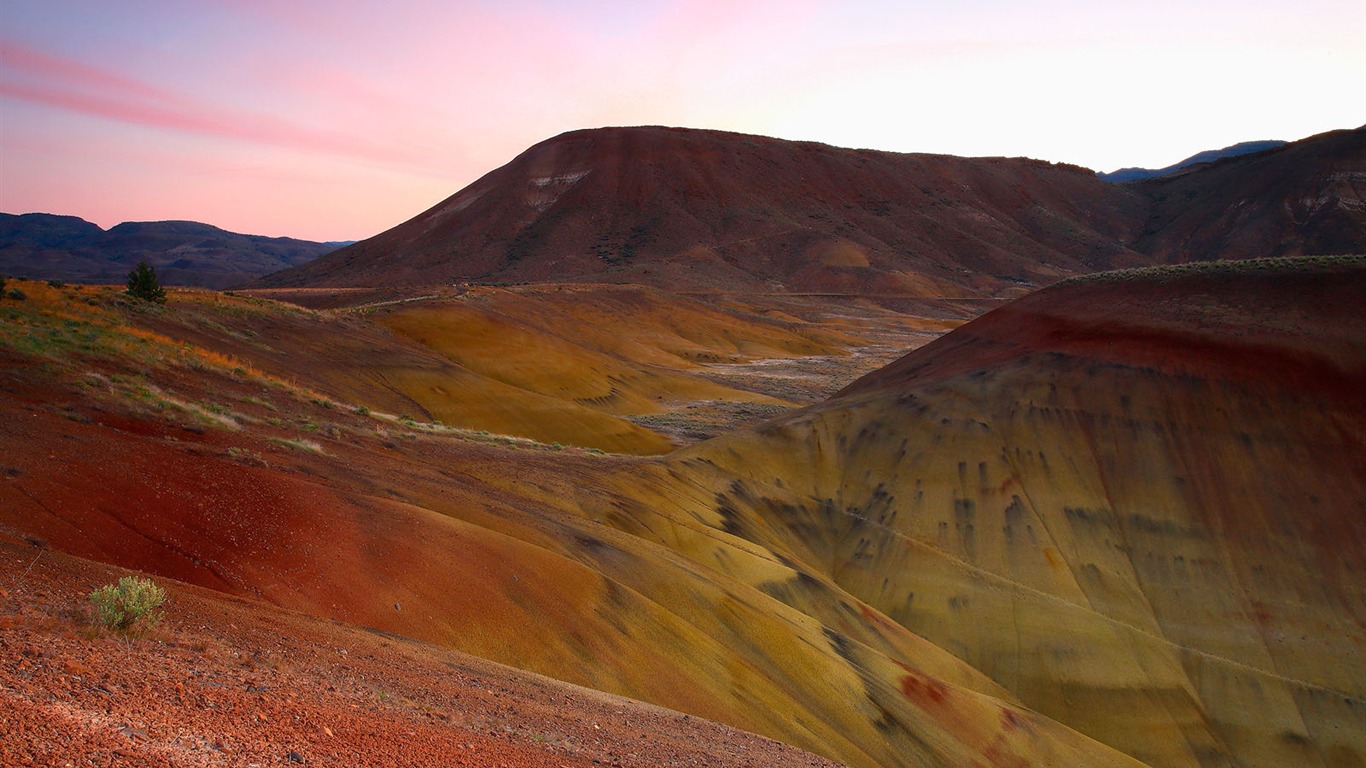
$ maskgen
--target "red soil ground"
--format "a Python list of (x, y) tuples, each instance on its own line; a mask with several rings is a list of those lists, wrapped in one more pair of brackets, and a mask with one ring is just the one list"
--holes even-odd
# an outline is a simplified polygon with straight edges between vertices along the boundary
[(0, 539), (0, 701), (5, 727), (0, 730), (0, 766), (259, 766), (296, 764), (326, 766), (465, 766), (471, 768), (630, 766), (835, 766), (833, 762), (762, 737), (672, 711), (559, 682), (403, 638), (313, 618), (167, 580), (167, 619), (140, 639), (94, 630), (89, 622), (87, 593), (128, 573), (6, 537)]

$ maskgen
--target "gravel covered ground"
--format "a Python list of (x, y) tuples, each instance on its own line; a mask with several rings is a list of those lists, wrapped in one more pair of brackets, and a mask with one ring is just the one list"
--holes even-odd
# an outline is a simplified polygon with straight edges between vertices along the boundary
[(767, 739), (672, 711), (570, 685), (406, 639), (330, 622), (164, 580), (169, 596), (165, 621), (139, 639), (93, 629), (89, 619), (88, 592), (128, 572), (56, 553), (41, 542), (26, 542), (0, 533), (0, 766), (467, 766), (471, 768), (582, 766), (835, 766), (832, 762)]

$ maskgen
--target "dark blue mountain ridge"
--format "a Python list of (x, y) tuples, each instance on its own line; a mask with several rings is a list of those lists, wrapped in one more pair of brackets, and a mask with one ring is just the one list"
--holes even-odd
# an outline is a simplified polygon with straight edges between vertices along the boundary
[(1106, 181), (1118, 183), (1166, 176), (1191, 167), (1229, 158), (1256, 153), (1284, 146), (1288, 142), (1280, 140), (1257, 140), (1238, 143), (1222, 149), (1202, 151), (1175, 164), (1160, 169), (1124, 168), (1108, 173), (1097, 173), (1098, 177)]
[(124, 282), (129, 271), (143, 258), (155, 267), (162, 284), (222, 289), (242, 284), (262, 275), (306, 263), (347, 243), (322, 243), (298, 239), (233, 233), (208, 224), (189, 221), (125, 222), (105, 230), (78, 217), (43, 213), (0, 214), (0, 274), (92, 284)]

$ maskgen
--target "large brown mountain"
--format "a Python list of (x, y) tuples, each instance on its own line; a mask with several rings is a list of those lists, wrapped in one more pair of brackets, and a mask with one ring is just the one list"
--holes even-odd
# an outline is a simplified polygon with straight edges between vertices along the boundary
[(1083, 168), (1023, 159), (974, 159), (855, 150), (714, 131), (643, 127), (575, 131), (544, 141), (416, 218), (310, 265), (265, 278), (265, 286), (371, 286), (473, 281), (593, 281), (645, 283), (669, 288), (723, 288), (770, 291), (977, 295), (1054, 280), (1062, 275), (1141, 263), (1121, 242), (1141, 217), (1141, 196), (1102, 181)]
[(647, 284), (666, 288), (913, 295), (1012, 295), (1066, 276), (1128, 266), (1221, 258), (1353, 252), (1366, 240), (1366, 204), (1363, 200), (1363, 129), (1325, 134), (1249, 157), (1229, 159), (1178, 175), (1127, 184), (1108, 184), (1086, 169), (1031, 160), (886, 153), (711, 131), (641, 127), (582, 130), (544, 141), (407, 223), (309, 264), (264, 278), (264, 287), (375, 287), (459, 282), (586, 281)]

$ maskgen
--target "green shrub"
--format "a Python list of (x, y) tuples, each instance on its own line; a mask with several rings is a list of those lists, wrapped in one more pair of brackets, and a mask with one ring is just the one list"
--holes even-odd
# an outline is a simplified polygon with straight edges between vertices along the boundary
[(160, 607), (166, 598), (165, 590), (150, 580), (139, 577), (123, 577), (115, 584), (106, 584), (93, 591), (89, 596), (96, 612), (96, 622), (105, 628), (117, 631), (127, 631), (136, 628), (140, 630), (153, 628), (163, 617)]
[(22, 290), (18, 289), (13, 289), (8, 292), (9, 298), (16, 300), (24, 300), (28, 297)]
[(143, 258), (128, 276), (126, 293), (130, 296), (149, 302), (160, 303), (166, 303), (166, 294), (159, 284), (154, 268)]

